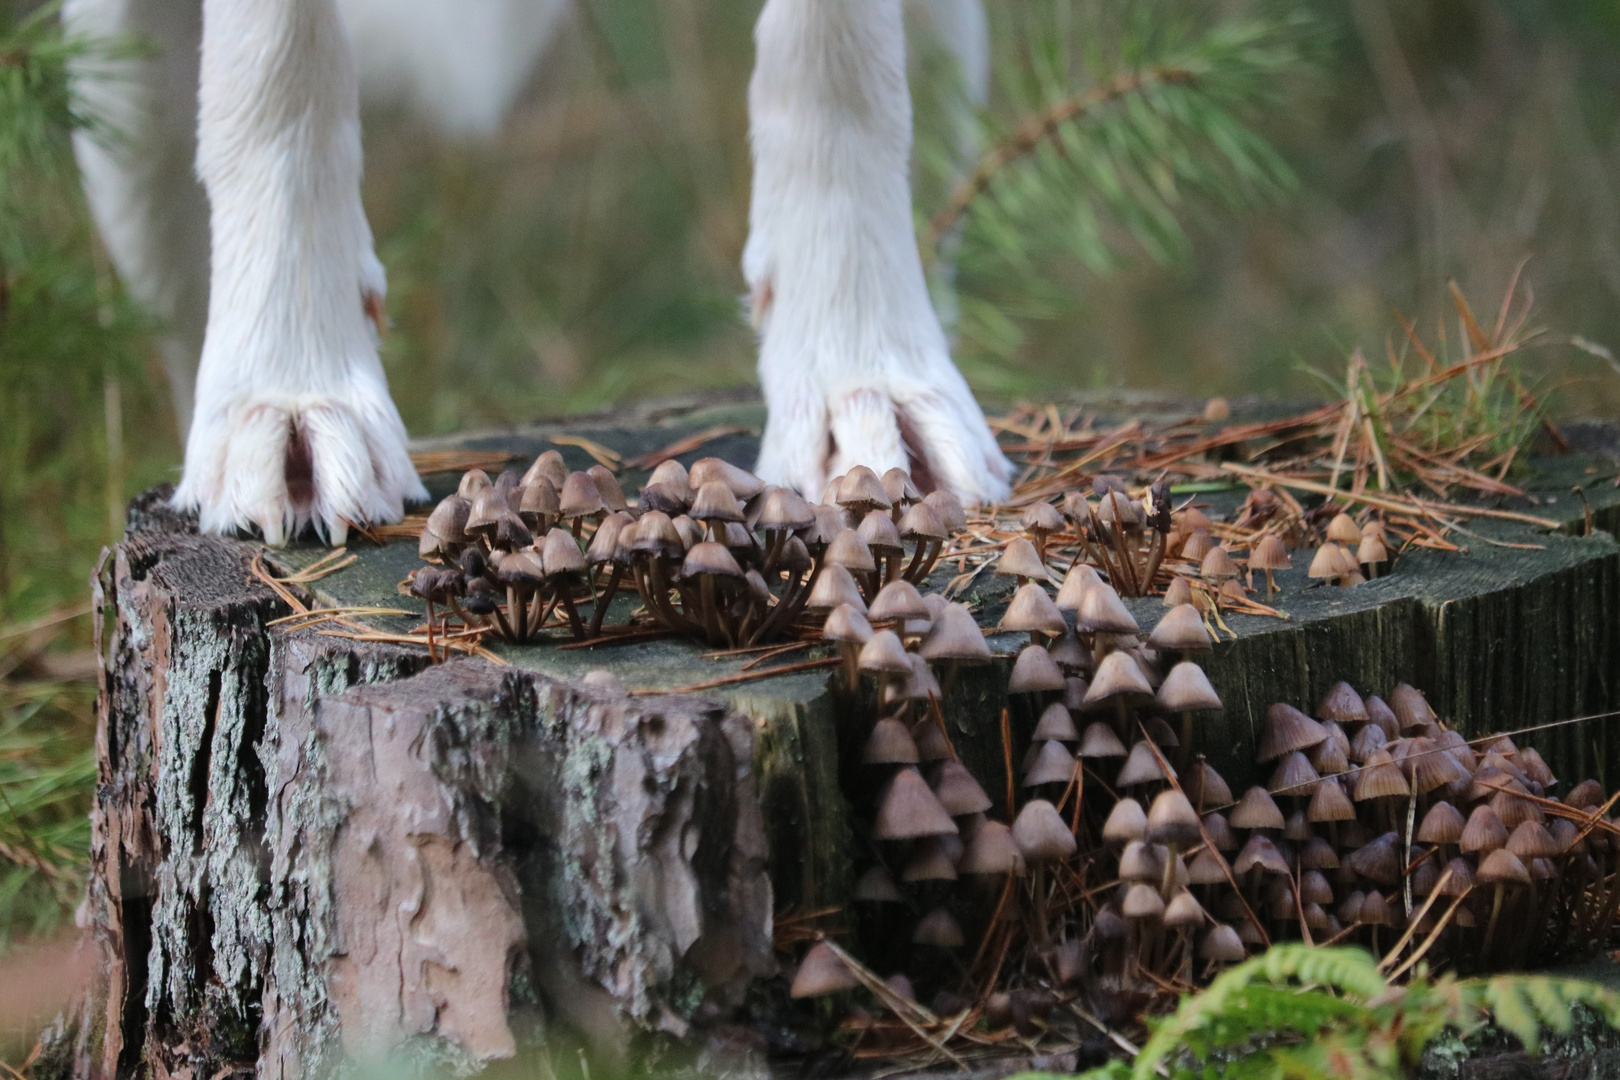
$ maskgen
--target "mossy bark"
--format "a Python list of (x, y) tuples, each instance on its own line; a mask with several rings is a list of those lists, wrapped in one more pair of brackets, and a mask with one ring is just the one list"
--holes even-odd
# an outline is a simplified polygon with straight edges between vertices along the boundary
[(136, 507), (132, 532), (108, 554), (96, 583), (103, 674), (88, 922), (103, 960), (101, 976), (72, 1021), (56, 1032), (49, 1056), (59, 1074), (87, 1077), (321, 1076), (340, 1059), (402, 1058), (468, 1065), (502, 1057), (558, 1019), (602, 1042), (623, 1044), (632, 1030), (677, 1030), (727, 1014), (757, 975), (770, 971), (771, 896), (750, 721), (697, 698), (630, 698), (475, 659), (433, 668), (415, 651), (269, 627), (287, 609), (250, 572), (252, 545), (195, 535), (160, 511), (155, 497)]

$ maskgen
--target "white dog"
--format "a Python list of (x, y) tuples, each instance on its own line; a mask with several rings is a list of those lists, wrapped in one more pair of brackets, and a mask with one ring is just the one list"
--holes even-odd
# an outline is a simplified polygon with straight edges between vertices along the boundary
[[(192, 416), (177, 504), (196, 509), (207, 532), (256, 528), (273, 544), (311, 524), (337, 544), (352, 524), (398, 520), (407, 502), (426, 498), (406, 451), (406, 433), (388, 392), (375, 341), (386, 281), (361, 204), (360, 77), (420, 101), (454, 129), (493, 130), (566, 10), (563, 0), (70, 0), (63, 15), (77, 33), (144, 36), (158, 51), (132, 78), (91, 84), (102, 108), (131, 138), (119, 144), (78, 144), (88, 195), (114, 260), (133, 294), (170, 323), (163, 349), (181, 416)], [(974, 503), (1003, 497), (1011, 471), (958, 370), (930, 301), (914, 234), (908, 171), (912, 127), (901, 0), (767, 0), (756, 29), (757, 57), (749, 97), (755, 177), (744, 266), (760, 341), (760, 378), (769, 414), (757, 471), (765, 478), (817, 497), (828, 478), (859, 462), (881, 471), (898, 464)], [(927, 0), (945, 39), (982, 92), (985, 36), (979, 0)]]

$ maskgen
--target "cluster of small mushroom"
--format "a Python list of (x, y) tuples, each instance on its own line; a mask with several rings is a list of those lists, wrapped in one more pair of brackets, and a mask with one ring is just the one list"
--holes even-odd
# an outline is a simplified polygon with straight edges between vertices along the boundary
[[(577, 638), (586, 633), (576, 602), (591, 593), (590, 568), (595, 565), (579, 547), (585, 528), (625, 511), (625, 499), (611, 471), (599, 465), (587, 471), (569, 473), (557, 451), (543, 453), (523, 476), (508, 470), (492, 481), (483, 470), (473, 469), (462, 476), (457, 490), (433, 509), (419, 539), (419, 556), (444, 565), (420, 568), (412, 578), (411, 591), (427, 603), (429, 642), (436, 628), (435, 604), (447, 607), (469, 628), (491, 626), (506, 640), (522, 642), (546, 624), (554, 611), (562, 611)], [(598, 627), (609, 596), (603, 596), (592, 625)]]
[[(412, 590), (429, 603), (430, 633), (436, 604), (447, 605), (469, 625), (490, 625), (505, 639), (523, 642), (561, 611), (576, 639), (596, 636), (618, 587), (631, 580), (647, 612), (663, 627), (723, 647), (748, 647), (788, 635), (803, 617), (813, 622), (849, 600), (870, 601), (888, 584), (919, 582), (932, 570), (952, 532), (967, 523), (961, 504), (946, 491), (923, 497), (903, 470), (893, 469), (881, 477), (861, 466), (831, 482), (821, 504), (812, 504), (788, 489), (766, 485), (750, 473), (716, 458), (700, 459), (689, 471), (673, 459), (657, 466), (633, 507), (627, 504), (612, 473), (602, 466), (570, 474), (557, 451), (547, 451), (522, 475), (506, 471), (494, 482), (476, 469), (430, 515), (418, 548), (423, 558), (457, 565), (417, 571)], [(597, 604), (587, 627), (577, 611), (577, 602), (593, 593)]]
[(1184, 866), (1172, 848), (1153, 850), (1159, 802), (1146, 814), (1136, 799), (1121, 799), (1103, 827), (1103, 840), (1122, 847), (1121, 881), (1185, 880), (1208, 910), (1235, 927), (1235, 940), (1250, 947), (1289, 936), (1317, 942), (1356, 940), (1376, 950), (1416, 917), (1415, 933), (1440, 932), (1431, 959), (1484, 968), (1523, 964), (1528, 949), (1554, 950), (1594, 944), (1605, 937), (1615, 904), (1601, 884), (1613, 874), (1616, 833), (1589, 812), (1606, 804), (1596, 781), (1580, 783), (1560, 803), (1546, 792), (1556, 782), (1540, 754), (1499, 735), (1470, 742), (1441, 723), (1419, 690), (1398, 685), (1385, 701), (1339, 683), (1317, 705), (1315, 719), (1283, 703), (1271, 706), (1256, 758), (1274, 768), (1268, 785), (1251, 787), (1235, 804), (1225, 780), (1200, 760), (1182, 784), (1201, 817), (1202, 846)]
[[(829, 617), (826, 633), (845, 649), (853, 673), (868, 672), (880, 679), (884, 707), (863, 748), (864, 765), (890, 771), (877, 803), (872, 833), (875, 862), (859, 876), (854, 899), (865, 906), (907, 902), (922, 914), (911, 927), (911, 942), (925, 949), (960, 949), (968, 939), (961, 920), (983, 921), (996, 890), (947, 888), (958, 879), (1023, 880), (1022, 900), (1040, 940), (1034, 944), (1058, 982), (1072, 983), (1087, 974), (1090, 953), (1086, 909), (1073, 894), (1076, 859), (1084, 861), (1080, 841), (1094, 839), (1106, 806), (1085, 785), (1107, 758), (1126, 758), (1117, 782), (1129, 787), (1156, 783), (1172, 768), (1165, 756), (1182, 742), (1167, 718), (1179, 718), (1187, 731), (1195, 714), (1221, 706), (1202, 669), (1186, 658), (1214, 645), (1197, 611), (1188, 604), (1167, 612), (1144, 643), (1137, 623), (1116, 592), (1088, 563), (1073, 566), (1055, 597), (1047, 591), (1045, 571), (1031, 541), (1017, 540), (1007, 545), (995, 569), (1019, 582), (998, 629), (1032, 637), (1014, 662), (1008, 689), (1016, 708), (1028, 707), (1033, 737), (1022, 764), (1022, 797), (1004, 809), (1012, 823), (990, 817), (994, 803), (955, 755), (937, 707), (938, 690), (927, 665), (989, 660), (982, 635), (965, 609), (897, 587), (884, 590), (866, 614), (840, 608)], [(1222, 945), (1233, 932), (1214, 931), (1182, 881), (1165, 881), (1152, 930), (1168, 920), (1186, 951), (1196, 936), (1209, 956), (1230, 960)], [(853, 978), (823, 945), (808, 954), (792, 989), (796, 997), (844, 989)], [(1011, 988), (989, 1000), (992, 1015), (1047, 1000), (1037, 987)], [(1178, 821), (1162, 825), (1171, 843), (1186, 848), (1198, 837), (1199, 817), (1178, 794), (1185, 808)], [(1146, 896), (1130, 896), (1128, 909), (1147, 933)], [(1180, 659), (1161, 680), (1158, 668), (1164, 658)], [(923, 618), (927, 633), (917, 633), (912, 616)]]
[[(1122, 596), (1139, 597), (1158, 591), (1164, 580), (1170, 606), (1191, 601), (1210, 613), (1249, 596), (1256, 575), (1264, 574), (1266, 596), (1276, 592), (1275, 573), (1293, 568), (1292, 547), (1310, 542), (1304, 519), (1283, 516), (1284, 504), (1268, 489), (1253, 490), (1231, 528), (1256, 533), (1244, 556), (1215, 538), (1213, 520), (1195, 506), (1172, 512), (1170, 485), (1162, 479), (1134, 498), (1120, 478), (1104, 475), (1093, 481), (1094, 500), (1077, 491), (1066, 494), (1060, 509), (1041, 501), (1023, 511), (1019, 524), (1027, 537), (1015, 540), (1031, 563), (1046, 561), (1048, 539), (1056, 533), (1079, 544), (1078, 560), (1091, 564)], [(1390, 560), (1386, 527), (1375, 518), (1360, 526), (1342, 511), (1326, 522), (1324, 543), (1315, 551), (1308, 573), (1311, 579), (1329, 584), (1352, 585), (1377, 577)]]

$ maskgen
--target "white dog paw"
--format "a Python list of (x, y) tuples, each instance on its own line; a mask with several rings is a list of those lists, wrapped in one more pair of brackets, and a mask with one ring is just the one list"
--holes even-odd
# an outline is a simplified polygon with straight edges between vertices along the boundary
[(810, 498), (818, 498), (828, 479), (863, 464), (880, 474), (893, 466), (907, 469), (922, 489), (946, 488), (970, 505), (993, 503), (1007, 498), (1013, 468), (1001, 452), (966, 384), (947, 360), (938, 385), (910, 384), (846, 388), (823, 396), (806, 379), (768, 395), (769, 415), (757, 470), (766, 481), (796, 488)]
[(281, 545), (311, 524), (333, 545), (345, 543), (350, 526), (398, 521), (403, 515), (405, 501), (424, 501), (428, 497), (410, 461), (403, 424), (384, 387), (379, 394), (321, 395), (279, 395), (248, 393), (219, 403), (200, 401), (187, 447), (185, 475), (174, 497), (176, 506), (197, 511), (202, 531), (227, 534), (256, 529), (270, 545)]

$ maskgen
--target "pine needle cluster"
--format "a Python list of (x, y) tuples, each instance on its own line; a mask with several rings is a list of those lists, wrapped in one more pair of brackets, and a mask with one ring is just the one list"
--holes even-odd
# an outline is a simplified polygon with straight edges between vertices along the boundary
[(954, 255), (965, 353), (1004, 358), (1022, 341), (1018, 321), (1056, 311), (1079, 273), (1103, 274), (1139, 260), (1172, 263), (1189, 253), (1189, 225), (1205, 214), (1263, 206), (1295, 187), (1293, 170), (1259, 132), (1258, 120), (1299, 92), (1315, 66), (1321, 35), (1306, 7), (1298, 3), (1192, 4), (1166, 0), (1113, 4), (1085, 0), (1036, 0), (1015, 5), (992, 5), (998, 89), (981, 119), (978, 161), (963, 169), (960, 139), (923, 136), (918, 144), (920, 236), (926, 259)]

